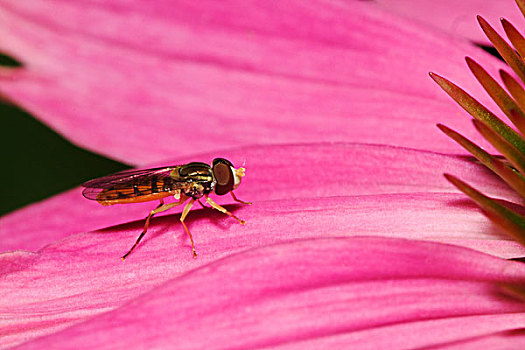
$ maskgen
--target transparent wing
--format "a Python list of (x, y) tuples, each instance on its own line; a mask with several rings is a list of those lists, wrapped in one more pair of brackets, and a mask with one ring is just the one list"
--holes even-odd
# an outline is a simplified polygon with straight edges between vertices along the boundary
[(169, 192), (184, 187), (185, 183), (175, 180), (170, 177), (170, 173), (180, 166), (172, 166), (170, 167), (164, 167), (145, 169), (136, 169), (128, 170), (117, 173), (85, 182), (82, 186), (85, 187), (82, 194), (85, 198), (93, 200), (108, 200), (132, 198), (149, 195), (153, 193)]
[(99, 178), (88, 181), (82, 184), (83, 187), (88, 188), (97, 188), (102, 189), (109, 188), (121, 183), (133, 181), (138, 179), (143, 178), (154, 176), (163, 177), (169, 177), (169, 173), (180, 166), (171, 166), (169, 167), (165, 167), (142, 169), (132, 169), (123, 171)]

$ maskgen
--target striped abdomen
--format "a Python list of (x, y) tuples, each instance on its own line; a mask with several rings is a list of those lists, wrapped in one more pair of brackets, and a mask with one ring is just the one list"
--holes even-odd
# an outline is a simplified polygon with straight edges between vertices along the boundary
[(129, 203), (144, 202), (159, 199), (180, 193), (181, 183), (175, 181), (169, 177), (160, 177), (153, 175), (149, 176), (143, 177), (123, 182), (101, 190), (97, 195), (96, 200), (103, 205), (108, 205)]

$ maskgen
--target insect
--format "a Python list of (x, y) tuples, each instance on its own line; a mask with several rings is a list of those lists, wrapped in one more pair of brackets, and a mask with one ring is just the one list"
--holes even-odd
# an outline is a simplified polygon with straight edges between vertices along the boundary
[[(180, 220), (191, 241), (193, 256), (197, 256), (192, 236), (184, 221), (196, 200), (204, 207), (200, 200), (203, 196), (207, 203), (213, 208), (233, 218), (244, 225), (245, 221), (240, 219), (223, 207), (213, 201), (208, 195), (212, 192), (220, 196), (230, 193), (235, 201), (244, 204), (252, 204), (238, 199), (233, 192), (240, 184), (242, 177), (246, 176), (244, 167), (235, 168), (231, 162), (222, 158), (215, 158), (211, 165), (200, 162), (192, 162), (187, 164), (138, 170), (128, 170), (86, 182), (81, 186), (85, 187), (82, 195), (88, 199), (96, 201), (105, 206), (159, 200), (160, 204), (153, 210), (149, 214), (146, 218), (143, 230), (130, 250), (120, 258), (124, 260), (135, 248), (147, 232), (151, 218), (155, 215), (187, 202), (182, 212)], [(169, 196), (173, 196), (177, 202), (164, 203), (163, 199)]]

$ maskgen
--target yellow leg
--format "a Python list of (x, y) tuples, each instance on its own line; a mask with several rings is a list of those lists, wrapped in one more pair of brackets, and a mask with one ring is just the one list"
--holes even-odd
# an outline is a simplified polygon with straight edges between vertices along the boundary
[(215, 209), (220, 211), (231, 217), (235, 219), (240, 223), (244, 225), (245, 225), (246, 222), (244, 220), (240, 219), (223, 207), (214, 202), (208, 195), (205, 195), (206, 201), (209, 205)]
[(180, 220), (182, 224), (190, 239), (192, 245), (193, 257), (196, 258), (197, 254), (195, 248), (193, 239), (191, 234), (189, 230), (184, 222), (184, 220), (188, 214), (193, 205), (195, 201), (194, 199), (191, 199), (187, 204), (184, 209), (181, 216)]
[(240, 200), (236, 197), (233, 191), (230, 191), (230, 193), (232, 197), (235, 201), (243, 204), (250, 205), (252, 204), (252, 202), (248, 202)]
[(132, 252), (139, 243), (146, 233), (150, 223), (151, 218), (156, 214), (170, 209), (176, 206), (181, 204), (186, 201), (187, 197), (183, 197), (177, 202), (165, 204), (161, 198), (160, 203), (155, 209), (151, 211), (146, 219), (143, 231), (142, 232), (137, 239), (135, 243), (127, 253), (123, 256), (120, 258), (124, 261), (128, 255)]

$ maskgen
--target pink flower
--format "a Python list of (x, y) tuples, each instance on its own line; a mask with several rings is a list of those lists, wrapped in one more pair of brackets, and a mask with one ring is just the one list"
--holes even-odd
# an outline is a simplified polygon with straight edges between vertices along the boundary
[[(247, 145), (337, 141), (385, 144), (448, 153), (465, 152), (448, 141), (434, 128), (437, 121), (463, 129), (469, 129), (470, 122), (428, 78), (428, 70), (435, 69), (452, 80), (465, 82), (463, 87), (477, 96), (486, 96), (466, 71), (462, 59), (467, 52), (477, 57), (479, 63), (491, 71), (504, 67), (503, 63), (462, 39), (455, 39), (444, 33), (395, 16), (362, 2), (335, 3), (325, 0), (304, 3), (293, 0), (278, 3), (257, 1), (201, 2), (198, 6), (189, 1), (157, 1), (145, 5), (140, 1), (119, 1), (107, 6), (105, 1), (92, 1), (89, 5), (49, 0), (35, 2), (4, 1), (0, 9), (3, 50), (22, 61), (27, 68), (12, 73), (12, 79), (3, 78), (2, 91), (75, 143), (127, 162), (142, 166), (159, 160)], [(482, 139), (473, 131), (467, 135), (477, 141)], [(487, 96), (480, 101), (493, 105)]]
[[(496, 343), (502, 347), (525, 342), (518, 330), (524, 328), (524, 303), (503, 293), (502, 287), (525, 284), (524, 264), (500, 259), (524, 256), (524, 248), (500, 234), (461, 193), (450, 187), (440, 174), (449, 170), (492, 195), (517, 200), (518, 196), (434, 129), (437, 121), (463, 128), (471, 122), (427, 79), (426, 71), (436, 68), (456, 81), (468, 79), (460, 59), (466, 52), (474, 53), (487, 69), (497, 70), (502, 64), (462, 40), (361, 2), (233, 1), (228, 4), (212, 2), (121, 2), (85, 4), (45, 0), (30, 4), (13, 0), (0, 4), (1, 47), (25, 63), (25, 69), (3, 73), (2, 92), (76, 143), (137, 165), (176, 164), (225, 156), (238, 166), (246, 159), (247, 175), (236, 194), (254, 206), (226, 206), (248, 222), (245, 228), (212, 209), (194, 209), (187, 218), (200, 257), (192, 260), (190, 246), (176, 213), (154, 218), (146, 238), (124, 264), (119, 259), (138, 235), (151, 203), (106, 208), (83, 199), (78, 188), (2, 218), (0, 301), (0, 344), (5, 348), (17, 345), (28, 348), (104, 347), (183, 348), (267, 347), (312, 348), (351, 346), (358, 348), (406, 348), (431, 346), (486, 347)], [(471, 80), (464, 82), (471, 92), (481, 91)], [(485, 141), (473, 132), (469, 137), (486, 146)]]
[[(97, 259), (79, 255), (71, 245), (47, 248), (41, 254), (48, 262), (41, 261), (19, 273), (17, 278), (6, 277), (13, 286), (3, 296), (11, 301), (11, 307), (2, 309), (21, 315), (20, 304), (25, 305), (24, 312), (33, 317), (6, 329), (6, 340), (10, 342), (10, 334), (31, 339), (35, 334), (53, 331), (50, 335), (27, 342), (21, 347), (30, 349), (83, 347), (96, 348), (160, 348), (171, 347), (179, 349), (276, 347), (317, 349), (329, 347), (388, 348), (416, 348), (434, 345), (491, 348), (494, 343), (509, 348), (525, 344), (523, 336), (510, 331), (525, 326), (523, 302), (504, 296), (496, 283), (525, 283), (525, 269), (521, 263), (511, 262), (454, 246), (396, 239), (364, 237), (301, 240), (246, 251), (219, 259), (175, 278), (165, 279), (166, 275), (174, 275), (172, 263), (153, 254), (147, 259), (129, 259), (123, 264), (104, 246), (98, 247)], [(20, 276), (34, 277), (21, 293)], [(53, 272), (44, 280), (33, 280), (47, 267)], [(61, 270), (53, 266), (56, 258), (63, 263)], [(193, 261), (187, 252), (179, 260)], [(27, 304), (26, 298), (40, 301), (33, 305)], [(85, 321), (64, 329), (65, 325), (76, 323)], [(34, 284), (44, 287), (38, 292)], [(58, 292), (63, 298), (55, 299)]]

